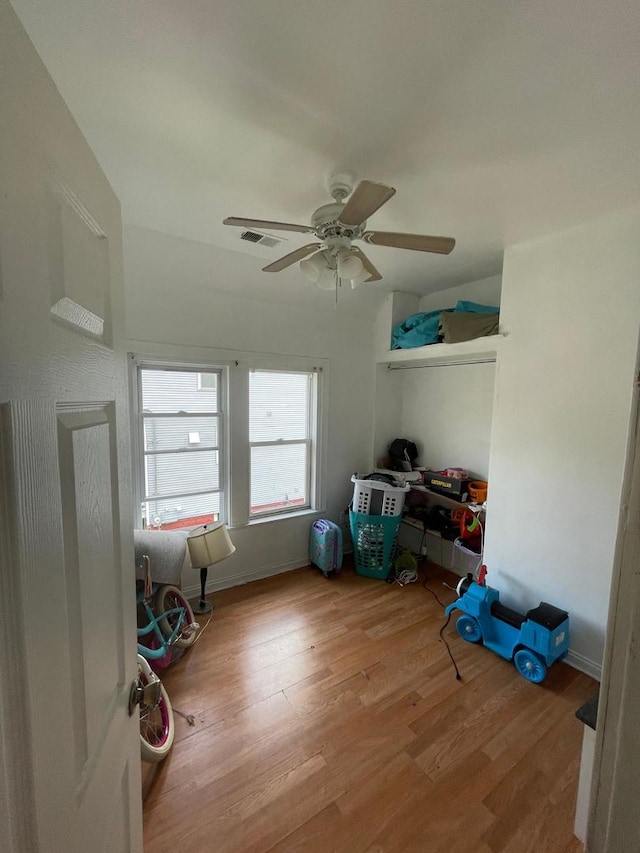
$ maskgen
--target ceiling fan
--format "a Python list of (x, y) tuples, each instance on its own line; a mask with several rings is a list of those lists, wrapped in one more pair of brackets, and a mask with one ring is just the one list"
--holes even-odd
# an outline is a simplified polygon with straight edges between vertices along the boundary
[(229, 216), (222, 221), (226, 225), (314, 234), (319, 241), (301, 247), (264, 267), (264, 272), (279, 272), (299, 261), (302, 274), (321, 289), (335, 290), (339, 280), (349, 280), (353, 289), (364, 280), (368, 282), (381, 280), (382, 276), (360, 248), (352, 245), (353, 240), (362, 240), (368, 244), (442, 254), (449, 254), (455, 246), (454, 238), (367, 230), (365, 221), (395, 194), (395, 188), (363, 179), (353, 191), (353, 176), (347, 173), (333, 175), (329, 181), (329, 192), (335, 200), (318, 208), (312, 215), (310, 226)]

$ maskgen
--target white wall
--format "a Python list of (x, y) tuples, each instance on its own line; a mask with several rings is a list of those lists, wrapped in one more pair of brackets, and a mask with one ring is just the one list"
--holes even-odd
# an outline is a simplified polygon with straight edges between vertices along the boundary
[[(268, 278), (259, 272), (253, 257), (135, 227), (124, 228), (127, 334), (131, 350), (153, 355), (187, 355), (205, 358), (209, 348), (329, 359), (328, 381), (327, 510), (321, 514), (340, 522), (340, 512), (348, 503), (352, 495), (351, 473), (369, 466), (372, 441), (374, 384), (371, 321), (344, 315), (339, 309), (317, 312), (268, 300)], [(314, 517), (304, 516), (234, 528), (231, 535), (238, 552), (209, 572), (211, 588), (225, 587), (307, 563), (309, 529)], [(266, 289), (264, 301), (230, 294), (235, 276), (246, 282), (249, 276), (258, 276)], [(184, 577), (185, 587), (194, 585), (195, 577)], [(226, 293), (217, 290), (217, 281), (223, 281)]]
[(403, 384), (400, 380), (399, 371), (389, 371), (386, 364), (378, 364), (375, 369), (375, 420), (373, 440), (373, 451), (371, 455), (372, 465), (378, 465), (387, 455), (387, 449), (390, 442), (397, 437), (402, 437), (401, 430), (403, 399)]
[(612, 215), (525, 245), (514, 246), (505, 252), (501, 306), (501, 326), (506, 335), (500, 348), (491, 441), (489, 510), (485, 555), (490, 582), (510, 605), (527, 609), (542, 599), (570, 611), (573, 662), (597, 675), (602, 657), (636, 361), (640, 315), (640, 210)]
[(390, 371), (394, 380), (401, 385), (402, 406), (399, 433), (403, 437), (412, 438), (418, 446), (421, 464), (434, 470), (450, 467), (462, 467), (485, 480), (488, 476), (490, 443), (494, 389), (495, 363), (469, 365), (437, 366)]
[(441, 291), (429, 294), (421, 298), (418, 311), (426, 312), (442, 308), (454, 307), (458, 300), (468, 300), (487, 305), (499, 306), (501, 297), (502, 276), (499, 275), (467, 283)]
[(394, 327), (408, 317), (418, 312), (420, 300), (419, 295), (398, 291), (394, 291), (388, 294), (378, 309), (373, 324), (374, 349), (377, 357), (383, 357), (391, 349), (391, 334)]

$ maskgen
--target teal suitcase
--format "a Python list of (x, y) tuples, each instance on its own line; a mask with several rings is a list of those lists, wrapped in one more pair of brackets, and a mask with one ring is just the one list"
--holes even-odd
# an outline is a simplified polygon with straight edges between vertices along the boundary
[(343, 555), (342, 530), (338, 525), (326, 519), (319, 519), (312, 524), (310, 535), (310, 561), (322, 571), (326, 578), (341, 571)]

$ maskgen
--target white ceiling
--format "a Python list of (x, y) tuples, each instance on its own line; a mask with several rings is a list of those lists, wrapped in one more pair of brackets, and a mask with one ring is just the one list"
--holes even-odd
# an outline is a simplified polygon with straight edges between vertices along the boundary
[[(239, 230), (222, 226), (223, 216), (234, 215), (307, 223), (313, 209), (328, 200), (323, 184), (331, 170), (347, 166), (363, 177), (395, 185), (398, 194), (370, 220), (369, 227), (457, 237), (457, 247), (449, 257), (368, 246), (367, 251), (385, 278), (377, 287), (426, 293), (500, 272), (503, 246), (530, 239), (636, 202), (640, 196), (640, 17), (636, 0), (323, 0), (52, 0), (12, 0), (14, 6), (122, 202), (124, 222), (255, 255), (256, 268), (309, 240), (292, 233), (276, 253), (239, 242)], [(295, 267), (279, 279), (280, 294), (300, 288), (301, 275)]]

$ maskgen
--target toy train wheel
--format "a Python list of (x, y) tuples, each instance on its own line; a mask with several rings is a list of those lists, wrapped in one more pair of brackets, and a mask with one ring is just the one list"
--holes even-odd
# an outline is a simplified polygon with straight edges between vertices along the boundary
[(456, 623), (456, 629), (458, 633), (465, 641), (475, 643), (479, 642), (482, 638), (482, 633), (480, 625), (476, 619), (468, 614), (464, 614), (459, 617)]
[(543, 681), (547, 674), (547, 667), (543, 660), (535, 653), (527, 649), (521, 649), (514, 655), (514, 664), (519, 673), (528, 680), (534, 683), (539, 683)]

